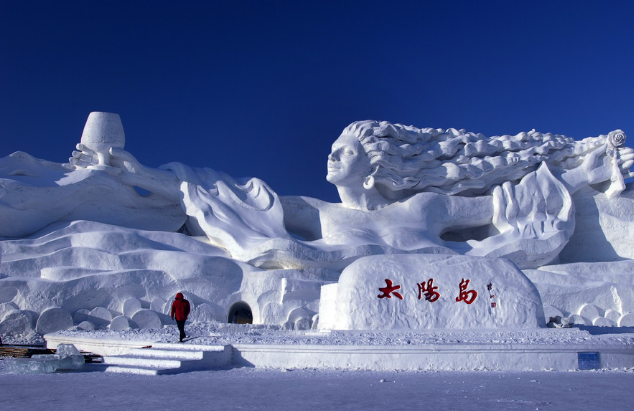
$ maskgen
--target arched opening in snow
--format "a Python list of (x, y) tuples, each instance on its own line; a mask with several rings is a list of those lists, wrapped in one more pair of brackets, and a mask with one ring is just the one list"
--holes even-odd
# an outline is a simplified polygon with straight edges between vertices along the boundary
[(228, 323), (245, 324), (253, 324), (253, 319), (252, 310), (248, 304), (244, 302), (235, 302), (229, 310)]
[(137, 186), (133, 186), (134, 190), (136, 191), (139, 196), (144, 197), (149, 197), (152, 193), (152, 192)]

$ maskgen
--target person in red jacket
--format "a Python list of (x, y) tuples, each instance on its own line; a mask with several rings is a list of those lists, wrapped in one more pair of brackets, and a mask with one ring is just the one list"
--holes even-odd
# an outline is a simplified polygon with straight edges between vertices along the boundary
[(171, 307), (171, 317), (174, 321), (175, 318), (180, 334), (180, 341), (178, 342), (183, 342), (183, 339), (186, 337), (184, 329), (184, 326), (190, 311), (190, 305), (181, 292), (177, 293), (174, 301)]

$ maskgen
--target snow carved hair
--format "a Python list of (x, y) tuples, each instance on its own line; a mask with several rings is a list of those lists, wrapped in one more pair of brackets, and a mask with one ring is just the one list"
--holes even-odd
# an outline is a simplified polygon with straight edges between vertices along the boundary
[(580, 141), (561, 135), (533, 131), (510, 135), (488, 137), (463, 130), (449, 129), (419, 128), (381, 121), (366, 120), (352, 123), (341, 133), (356, 135), (370, 159), (375, 186), (385, 198), (395, 201), (426, 191), (452, 195), (457, 194), (468, 196), (487, 193), (491, 188), (507, 181), (516, 181), (536, 169), (540, 163), (546, 161), (550, 164), (565, 169), (570, 169), (579, 165), (587, 151), (606, 141), (608, 136), (590, 137)]

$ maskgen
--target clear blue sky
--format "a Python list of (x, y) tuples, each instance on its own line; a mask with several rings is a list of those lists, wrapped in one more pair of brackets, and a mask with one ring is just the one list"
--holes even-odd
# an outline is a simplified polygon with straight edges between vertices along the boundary
[(0, 0), (0, 157), (18, 150), (52, 161), (65, 162), (79, 139), (89, 111), (119, 112), (126, 130), (127, 148), (145, 165), (157, 166), (174, 160), (224, 171), (236, 177), (255, 176), (263, 179), (282, 195), (306, 195), (336, 202), (337, 192), (325, 179), (327, 153), (344, 126), (355, 120), (376, 119), (425, 127), (462, 128), (487, 135), (513, 134), (532, 129), (580, 138), (604, 134), (618, 127), (630, 134), (629, 146), (634, 144), (634, 2), (630, 1), (299, 1), (20, 1)]

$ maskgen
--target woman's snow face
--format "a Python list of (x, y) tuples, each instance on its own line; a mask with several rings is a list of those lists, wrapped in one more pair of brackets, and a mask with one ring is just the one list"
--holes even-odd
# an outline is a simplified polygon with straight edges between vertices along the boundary
[(328, 171), (326, 180), (338, 186), (352, 186), (357, 185), (361, 186), (365, 177), (371, 173), (370, 160), (356, 136), (349, 134), (343, 134), (333, 143), (331, 153), (328, 157), (327, 169)]

